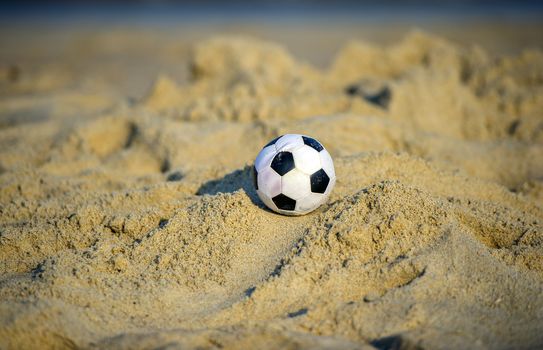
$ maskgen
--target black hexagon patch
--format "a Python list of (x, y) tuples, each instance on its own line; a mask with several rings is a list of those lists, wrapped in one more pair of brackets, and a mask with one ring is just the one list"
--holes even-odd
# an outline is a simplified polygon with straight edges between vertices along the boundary
[(282, 137), (284, 135), (280, 135), (282, 136), (279, 136), (272, 140), (267, 144), (262, 148), (264, 148), (275, 144), (278, 140), (278, 139)]
[(319, 152), (324, 149), (322, 145), (319, 142), (312, 138), (304, 136), (302, 136), (302, 138), (304, 142), (304, 144), (314, 149), (318, 152)]
[(326, 190), (330, 181), (329, 177), (323, 169), (321, 169), (316, 172), (310, 176), (311, 186), (311, 191), (314, 193), (324, 193)]
[(278, 174), (282, 176), (291, 170), (294, 169), (295, 165), (293, 156), (291, 152), (279, 152), (274, 158), (271, 163), (271, 168), (277, 172)]
[(279, 209), (284, 210), (292, 211), (294, 210), (296, 205), (296, 201), (295, 200), (288, 197), (283, 194), (280, 194), (272, 198), (272, 200)]

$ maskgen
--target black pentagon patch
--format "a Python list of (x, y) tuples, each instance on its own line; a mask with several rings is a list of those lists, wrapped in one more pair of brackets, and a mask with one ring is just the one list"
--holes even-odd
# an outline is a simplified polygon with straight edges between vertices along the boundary
[(262, 148), (264, 148), (275, 144), (278, 140), (280, 138), (285, 135), (280, 135), (282, 136), (279, 136), (272, 140), (267, 144)]
[(319, 142), (312, 138), (304, 136), (302, 136), (303, 140), (305, 145), (309, 146), (319, 152), (324, 149), (322, 145)]
[(252, 173), (253, 183), (256, 190), (258, 190), (258, 173), (255, 167), (253, 165)]
[(296, 205), (296, 201), (295, 200), (288, 197), (283, 194), (280, 194), (272, 198), (272, 200), (279, 209), (284, 210), (292, 211), (294, 210)]
[(326, 190), (330, 181), (329, 177), (323, 169), (320, 169), (320, 170), (316, 172), (310, 176), (311, 186), (311, 191), (314, 193), (324, 193)]
[(282, 176), (291, 170), (294, 169), (295, 165), (292, 153), (290, 152), (279, 152), (274, 158), (271, 163), (271, 168), (277, 172), (278, 174)]

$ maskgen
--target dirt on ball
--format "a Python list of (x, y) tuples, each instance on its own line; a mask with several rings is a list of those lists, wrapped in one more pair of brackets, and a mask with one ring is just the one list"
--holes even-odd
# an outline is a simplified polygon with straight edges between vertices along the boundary
[[(354, 40), (340, 50), (329, 68), (317, 68), (292, 55), (279, 44), (246, 37), (213, 37), (189, 46), (171, 39), (111, 33), (64, 43), (63, 60), (51, 61), (46, 45), (34, 47), (38, 58), (2, 68), (0, 115), (0, 348), (93, 348), (140, 349), (165, 347), (186, 349), (249, 348), (353, 349), (424, 348), (535, 348), (543, 346), (543, 53), (537, 49), (499, 57), (476, 46), (466, 47), (423, 32), (413, 32), (400, 41), (385, 47)], [(322, 142), (333, 156), (338, 180), (329, 201), (313, 213), (299, 217), (282, 216), (265, 209), (254, 190), (251, 165), (263, 145), (286, 132), (311, 135)], [(136, 70), (127, 56), (143, 42), (150, 46), (162, 66), (177, 67), (167, 74), (158, 75), (145, 95), (136, 97), (129, 88)], [(153, 75), (142, 70), (139, 84), (146, 84)], [(128, 59), (116, 63), (115, 54)]]

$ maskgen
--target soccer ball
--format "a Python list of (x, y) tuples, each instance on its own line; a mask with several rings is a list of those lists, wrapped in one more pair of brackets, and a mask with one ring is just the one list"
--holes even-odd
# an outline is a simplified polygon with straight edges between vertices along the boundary
[(287, 215), (304, 215), (314, 210), (326, 201), (335, 184), (336, 178), (332, 158), (325, 148), (316, 140), (308, 136), (296, 134), (286, 134), (275, 139), (265, 145), (256, 158), (254, 166), (254, 183), (258, 196), (267, 207), (276, 212)]

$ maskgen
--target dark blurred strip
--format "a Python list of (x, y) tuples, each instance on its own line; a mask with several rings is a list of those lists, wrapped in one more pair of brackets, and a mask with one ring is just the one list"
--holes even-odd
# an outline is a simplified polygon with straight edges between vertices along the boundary
[(66, 21), (86, 19), (91, 20), (153, 21), (164, 22), (179, 20), (188, 21), (206, 19), (230, 19), (234, 20), (250, 18), (277, 20), (294, 20), (313, 17), (322, 18), (336, 17), (377, 21), (383, 18), (391, 19), (395, 17), (420, 19), (440, 17), (477, 18), (490, 18), (517, 19), (539, 17), (543, 15), (543, 1), (499, 1), (467, 0), (451, 1), (447, 0), (435, 1), (414, 0), (410, 1), (389, 0), (385, 1), (310, 1), (306, 0), (290, 1), (283, 0), (267, 1), (220, 1), (214, 0), (192, 1), (149, 1), (141, 0), (91, 1), (82, 0), (62, 1), (56, 0), (45, 3), (36, 1), (20, 1), (9, 3), (0, 3), (0, 19), (3, 23), (11, 21), (27, 20), (45, 20)]

